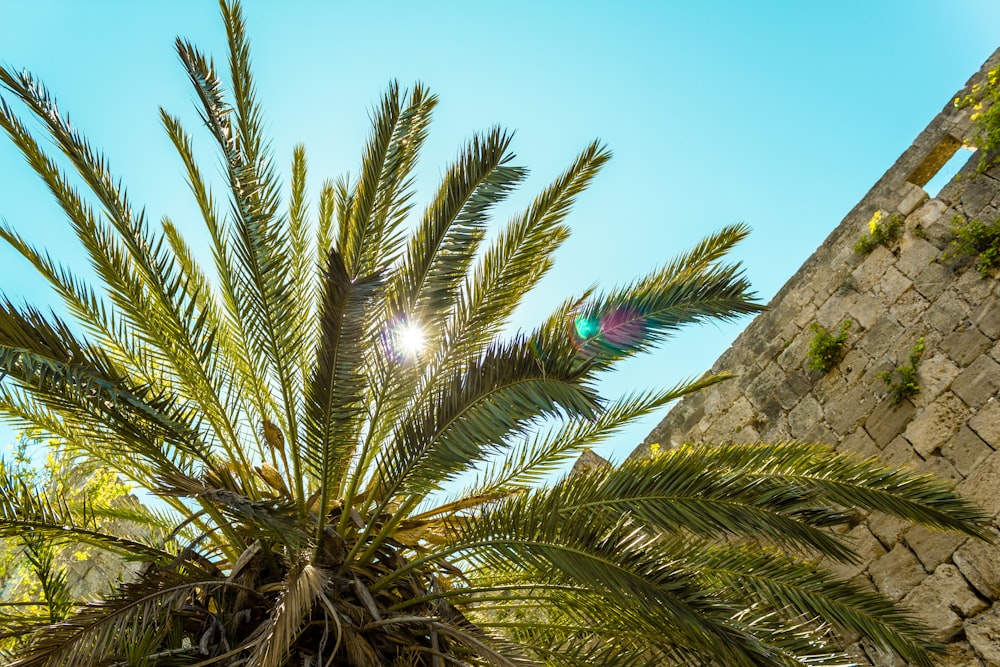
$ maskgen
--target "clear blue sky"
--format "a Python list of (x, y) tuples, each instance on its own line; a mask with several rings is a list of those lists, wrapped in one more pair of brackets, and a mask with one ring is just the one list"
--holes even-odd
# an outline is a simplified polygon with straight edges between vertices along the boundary
[[(496, 123), (518, 130), (513, 149), (533, 174), (515, 202), (524, 205), (595, 136), (608, 143), (616, 156), (569, 218), (574, 235), (557, 256), (557, 267), (518, 314), (518, 324), (528, 329), (558, 302), (596, 282), (609, 287), (652, 269), (724, 224), (743, 220), (755, 230), (738, 254), (763, 300), (769, 299), (1000, 43), (1000, 3), (990, 0), (787, 2), (591, 2), (270, 2), (251, 0), (245, 4), (259, 88), (278, 164), (287, 169), (294, 143), (307, 144), (314, 195), (321, 179), (357, 169), (371, 107), (389, 79), (427, 84), (441, 97), (419, 175), (421, 192), (429, 192), (465, 138)], [(157, 105), (182, 115), (197, 130), (191, 92), (173, 50), (173, 37), (183, 35), (224, 61), (224, 35), (214, 1), (96, 2), (0, 0), (0, 62), (33, 71), (57, 94), (60, 106), (107, 155), (136, 202), (144, 202), (153, 221), (166, 214), (197, 239), (203, 234), (181, 177), (180, 165), (158, 123)], [(61, 215), (9, 142), (0, 141), (0, 217), (69, 262), (80, 261)], [(706, 370), (745, 324), (689, 329), (660, 350), (622, 368), (606, 385), (606, 392), (670, 384)], [(7, 249), (0, 249), (0, 286), (5, 294), (42, 304), (53, 300), (30, 275), (31, 269)], [(662, 416), (657, 414), (598, 452), (625, 456)], [(206, 134), (195, 132), (203, 147), (210, 146)]]

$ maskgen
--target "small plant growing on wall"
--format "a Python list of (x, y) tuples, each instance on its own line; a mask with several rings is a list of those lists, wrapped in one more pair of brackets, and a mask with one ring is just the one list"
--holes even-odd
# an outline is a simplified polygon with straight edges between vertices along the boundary
[(977, 271), (984, 277), (1000, 267), (1000, 219), (989, 224), (973, 218), (966, 223), (961, 215), (956, 215), (952, 220), (952, 230), (955, 235), (947, 255), (952, 257), (961, 255), (975, 257), (976, 261), (975, 266)]
[(907, 399), (917, 395), (921, 389), (917, 375), (917, 367), (925, 349), (923, 337), (921, 337), (915, 346), (911, 349), (907, 363), (892, 370), (879, 373), (879, 378), (883, 380), (889, 389), (892, 404), (896, 405)]
[(825, 374), (835, 366), (843, 356), (851, 321), (847, 320), (840, 325), (840, 330), (837, 335), (833, 335), (824, 327), (818, 323), (813, 323), (809, 329), (815, 334), (811, 341), (807, 361), (807, 367), (811, 370)]
[(878, 245), (887, 246), (899, 237), (902, 227), (902, 221), (899, 215), (894, 213), (887, 216), (880, 210), (874, 213), (868, 224), (870, 234), (863, 234), (853, 246), (853, 250), (859, 254), (868, 254)]
[(981, 152), (977, 171), (984, 172), (999, 160), (994, 154), (994, 149), (1000, 147), (1000, 104), (996, 104), (1000, 97), (1000, 66), (988, 72), (986, 82), (973, 85), (969, 93), (955, 98), (954, 104), (957, 109), (971, 107), (973, 111), (971, 118), (976, 127), (971, 139), (973, 143)]

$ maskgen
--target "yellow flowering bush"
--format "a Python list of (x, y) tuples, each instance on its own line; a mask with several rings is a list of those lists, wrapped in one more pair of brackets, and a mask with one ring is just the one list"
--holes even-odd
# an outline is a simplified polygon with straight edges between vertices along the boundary
[(974, 84), (968, 93), (955, 98), (954, 104), (957, 109), (972, 108), (971, 120), (976, 124), (971, 142), (981, 151), (977, 170), (983, 172), (997, 162), (998, 158), (990, 155), (994, 149), (1000, 146), (1000, 104), (995, 104), (1000, 97), (1000, 65), (988, 72), (986, 82)]
[(902, 220), (898, 214), (884, 215), (882, 210), (877, 210), (868, 222), (869, 234), (861, 236), (853, 247), (854, 251), (860, 254), (868, 254), (878, 245), (888, 245), (899, 237), (902, 227)]

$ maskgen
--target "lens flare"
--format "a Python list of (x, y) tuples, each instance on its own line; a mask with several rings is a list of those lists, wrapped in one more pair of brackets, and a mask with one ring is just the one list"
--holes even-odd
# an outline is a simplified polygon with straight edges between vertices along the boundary
[(577, 337), (585, 341), (591, 338), (599, 333), (601, 329), (601, 324), (599, 319), (578, 315), (575, 319), (574, 326)]
[(620, 307), (597, 313), (577, 313), (570, 322), (570, 335), (574, 345), (581, 354), (619, 353), (643, 346), (647, 333), (647, 320), (637, 309)]
[(640, 343), (645, 333), (645, 320), (638, 312), (628, 308), (615, 310), (603, 317), (601, 323), (601, 333), (605, 341), (612, 346), (620, 350), (628, 349)]
[(413, 322), (403, 321), (394, 328), (392, 337), (394, 346), (397, 353), (404, 358), (415, 358), (425, 349), (426, 341), (424, 332), (420, 326)]

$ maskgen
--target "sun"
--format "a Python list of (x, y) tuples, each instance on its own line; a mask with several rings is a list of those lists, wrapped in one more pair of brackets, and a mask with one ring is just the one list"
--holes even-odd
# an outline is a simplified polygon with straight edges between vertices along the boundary
[(424, 331), (419, 325), (413, 322), (403, 321), (393, 330), (393, 343), (397, 353), (401, 356), (407, 358), (416, 358), (425, 349), (426, 343)]

